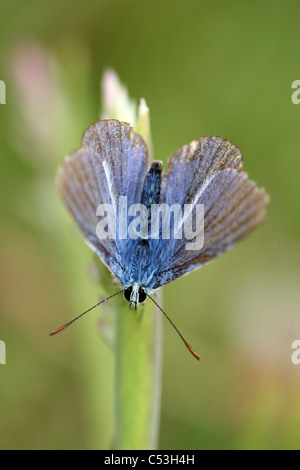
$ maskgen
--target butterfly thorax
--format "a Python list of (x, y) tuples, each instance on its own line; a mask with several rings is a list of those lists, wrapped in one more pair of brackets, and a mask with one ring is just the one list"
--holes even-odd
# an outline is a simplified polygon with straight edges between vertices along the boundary
[(131, 305), (135, 307), (141, 302), (145, 300), (146, 296), (142, 295), (142, 291), (146, 293), (149, 289), (149, 281), (151, 278), (153, 269), (151, 266), (151, 251), (149, 241), (144, 239), (137, 239), (135, 243), (134, 247), (130, 254), (130, 262), (127, 267), (125, 278), (126, 300), (130, 301)]

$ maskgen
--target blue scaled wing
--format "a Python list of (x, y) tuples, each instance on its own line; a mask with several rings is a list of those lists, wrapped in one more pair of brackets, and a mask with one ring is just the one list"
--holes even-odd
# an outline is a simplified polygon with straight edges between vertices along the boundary
[(204, 246), (199, 250), (186, 250), (186, 244), (192, 240), (181, 239), (161, 240), (161, 246), (158, 254), (160, 268), (156, 276), (157, 281), (153, 288), (163, 285), (191, 271), (200, 267), (233, 247), (235, 243), (246, 236), (260, 224), (264, 218), (265, 213), (264, 209), (269, 199), (264, 189), (259, 189), (254, 182), (248, 180), (248, 175), (242, 171), (243, 165), (242, 155), (238, 147), (220, 137), (204, 137), (199, 141), (194, 141), (182, 147), (172, 155), (162, 179), (161, 202), (169, 205), (176, 204), (204, 204)]
[(127, 196), (128, 206), (140, 202), (143, 184), (148, 164), (147, 147), (142, 137), (135, 133), (129, 124), (113, 120), (103, 120), (91, 126), (84, 134), (80, 149), (67, 156), (58, 173), (57, 180), (59, 190), (67, 206), (89, 245), (109, 268), (118, 279), (122, 280), (124, 268), (124, 256), (126, 240), (112, 239), (99, 239), (95, 231), (100, 218), (95, 214), (100, 204), (111, 204), (117, 220), (117, 203), (119, 196)]

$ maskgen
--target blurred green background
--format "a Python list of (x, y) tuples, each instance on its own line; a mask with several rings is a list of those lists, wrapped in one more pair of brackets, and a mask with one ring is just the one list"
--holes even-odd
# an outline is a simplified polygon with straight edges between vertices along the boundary
[(292, 82), (300, 79), (299, 46), (299, 1), (265, 1), (260, 2), (168, 0), (135, 1), (113, 0), (70, 1), (4, 0), (1, 4), (0, 55), (0, 79), (5, 81), (7, 89), (6, 105), (0, 105), (1, 199), (0, 269), (1, 295), (0, 339), (6, 342), (8, 364), (0, 366), (0, 449), (69, 449), (110, 448), (113, 440), (113, 352), (100, 338), (97, 311), (65, 333), (50, 340), (48, 333), (98, 301), (102, 291), (90, 275), (92, 255), (62, 204), (54, 186), (56, 169), (65, 154), (79, 147), (83, 131), (100, 117), (100, 78), (107, 67), (114, 68), (135, 99), (145, 98), (150, 108), (155, 159), (164, 159), (180, 146), (203, 135), (222, 135), (239, 146), (244, 156), (244, 168), (257, 183), (268, 190), (272, 200), (265, 224), (232, 251), (202, 269), (163, 288), (165, 309), (202, 358), (200, 365), (187, 352), (171, 327), (165, 321), (160, 449), (197, 449), (300, 448), (300, 366), (291, 364), (292, 342), (300, 338), (300, 299), (299, 138), (300, 106), (291, 104)]

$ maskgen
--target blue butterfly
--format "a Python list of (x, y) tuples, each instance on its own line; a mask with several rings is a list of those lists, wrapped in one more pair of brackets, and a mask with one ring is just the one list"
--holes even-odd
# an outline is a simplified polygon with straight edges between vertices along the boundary
[[(265, 214), (265, 207), (269, 199), (265, 189), (258, 189), (255, 183), (248, 180), (248, 175), (242, 171), (243, 161), (239, 148), (221, 137), (202, 137), (200, 141), (193, 141), (176, 151), (169, 160), (166, 171), (162, 173), (162, 162), (154, 161), (149, 168), (147, 147), (142, 137), (134, 132), (129, 124), (115, 120), (103, 120), (89, 127), (84, 134), (81, 148), (66, 158), (58, 174), (58, 187), (66, 204), (88, 244), (119, 281), (126, 300), (135, 308), (147, 298), (156, 289), (202, 266), (232, 248), (236, 242), (245, 237), (263, 221)], [(120, 237), (118, 226), (115, 238), (99, 238), (95, 230), (99, 221), (97, 207), (106, 203), (112, 207), (113, 216), (117, 222), (120, 217), (117, 201), (126, 195), (128, 207), (134, 204), (142, 204), (147, 208), (150, 222), (152, 204), (178, 204), (182, 207), (190, 203), (204, 205), (204, 244), (200, 250), (186, 250), (187, 239), (143, 237), (136, 239)], [(52, 333), (55, 334), (70, 325), (76, 319)], [(182, 336), (171, 322), (189, 349), (196, 355)]]

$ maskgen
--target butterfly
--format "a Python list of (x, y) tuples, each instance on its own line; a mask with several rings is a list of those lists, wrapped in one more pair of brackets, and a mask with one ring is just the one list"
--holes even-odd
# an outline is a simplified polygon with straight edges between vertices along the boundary
[[(199, 358), (168, 317), (151, 296), (153, 291), (197, 269), (231, 249), (235, 244), (255, 229), (265, 218), (265, 207), (270, 199), (264, 189), (259, 189), (243, 170), (243, 159), (239, 148), (226, 139), (217, 136), (205, 137), (191, 142), (173, 153), (163, 173), (161, 161), (153, 161), (149, 167), (147, 146), (141, 136), (134, 132), (130, 124), (113, 120), (103, 120), (90, 126), (84, 134), (81, 147), (65, 159), (58, 173), (58, 187), (64, 201), (88, 244), (118, 280), (123, 289), (111, 297), (123, 292), (125, 298), (134, 309), (148, 297), (157, 305), (172, 324), (194, 356)], [(146, 207), (150, 223), (151, 207), (164, 204), (170, 207), (175, 203), (180, 206), (202, 204), (204, 208), (204, 244), (199, 250), (187, 250), (186, 245), (189, 241), (184, 236), (180, 238), (146, 237), (133, 238), (121, 236), (117, 229), (115, 237), (98, 237), (96, 229), (99, 219), (97, 212), (98, 205), (109, 205), (112, 218), (118, 221), (121, 215), (118, 203), (121, 197), (127, 197), (127, 205), (141, 204)], [(60, 332), (87, 312), (50, 334)], [(128, 217), (127, 229), (132, 218)], [(171, 224), (174, 230), (174, 219)]]

